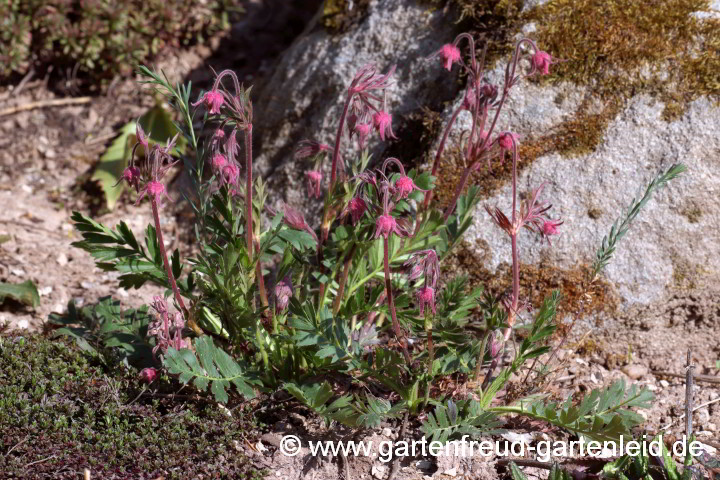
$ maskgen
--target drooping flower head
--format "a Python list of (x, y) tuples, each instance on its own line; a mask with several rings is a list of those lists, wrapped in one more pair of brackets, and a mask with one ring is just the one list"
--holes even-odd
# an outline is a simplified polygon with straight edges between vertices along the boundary
[(138, 376), (142, 382), (149, 384), (153, 382), (157, 378), (158, 374), (157, 369), (150, 367), (149, 368), (145, 368), (140, 371)]
[(391, 139), (395, 139), (396, 138), (392, 130), (392, 115), (382, 110), (378, 110), (372, 117), (373, 125), (383, 141), (385, 141), (386, 136)]
[[(154, 355), (159, 350), (166, 354), (168, 348), (174, 348), (178, 350), (187, 346), (182, 336), (182, 330), (185, 326), (185, 322), (181, 312), (175, 312), (172, 323), (170, 322), (170, 314), (167, 302), (162, 296), (155, 296), (151, 305), (158, 315), (150, 325), (148, 331), (148, 335), (155, 336), (156, 344), (152, 351)], [(174, 332), (171, 331), (171, 327)]]
[(547, 75), (550, 73), (549, 70), (551, 64), (555, 63), (552, 58), (550, 54), (544, 51), (540, 50), (536, 50), (531, 59), (531, 70), (530, 75), (538, 72), (543, 75)]
[(417, 279), (424, 275), (426, 285), (435, 288), (439, 277), (439, 264), (437, 255), (434, 249), (428, 249), (416, 252), (405, 262), (404, 266), (409, 268), (408, 276), (408, 280), (412, 281)]
[(219, 91), (214, 89), (207, 92), (196, 102), (191, 104), (193, 106), (197, 106), (201, 104), (208, 110), (208, 113), (212, 115), (219, 114), (223, 105), (225, 100), (223, 94)]
[(428, 305), (434, 316), (436, 313), (435, 296), (435, 292), (433, 288), (429, 286), (426, 286), (419, 289), (416, 293), (416, 298), (418, 305), (420, 315), (424, 315), (426, 305)]
[(412, 179), (408, 176), (402, 175), (396, 181), (394, 187), (398, 198), (405, 199), (415, 190), (417, 190), (425, 192), (426, 190), (421, 189), (415, 185)]
[(517, 145), (518, 135), (511, 132), (502, 132), (497, 138), (497, 142), (500, 147), (504, 150), (509, 151), (513, 151), (513, 144)]
[(367, 204), (364, 199), (358, 196), (352, 198), (342, 213), (340, 217), (344, 217), (350, 214), (353, 225), (355, 225), (360, 220), (368, 209)]
[(320, 171), (312, 170), (307, 172), (306, 171), (307, 189), (308, 197), (313, 198), (322, 198), (322, 193), (321, 188), (323, 179), (323, 175)]
[[(308, 232), (315, 240), (317, 243), (318, 238), (315, 232), (307, 223), (301, 212), (284, 202), (280, 202), (280, 208), (283, 213), (283, 223), (293, 229)], [(274, 217), (278, 212), (269, 206), (265, 206), (266, 209), (271, 217)]]
[(460, 62), (461, 57), (461, 53), (458, 47), (453, 44), (445, 44), (440, 51), (440, 56), (443, 61), (444, 68), (449, 71), (451, 70), (453, 64)]
[(275, 303), (276, 313), (280, 313), (287, 309), (290, 299), (293, 294), (293, 288), (291, 279), (290, 275), (286, 275), (285, 278), (277, 283), (274, 289)]
[(325, 144), (312, 140), (303, 140), (299, 142), (294, 155), (296, 159), (302, 159), (316, 156), (322, 153), (331, 151), (331, 147), (329, 145)]
[(367, 139), (371, 131), (372, 127), (371, 123), (356, 123), (352, 130), (352, 134), (356, 135), (358, 140), (358, 146), (361, 151), (365, 148)]
[(397, 224), (395, 218), (388, 214), (384, 214), (377, 217), (376, 222), (376, 231), (374, 237), (375, 238), (382, 236), (386, 238), (397, 229)]
[(226, 156), (219, 152), (214, 154), (211, 160), (211, 164), (212, 168), (216, 173), (220, 173), (227, 164), (227, 160)]
[(239, 166), (234, 162), (227, 162), (229, 163), (222, 168), (222, 181), (229, 185), (237, 185), (239, 177)]
[(555, 235), (559, 235), (558, 227), (564, 223), (563, 221), (559, 220), (554, 220), (548, 219), (543, 222), (542, 227), (542, 234), (547, 240), (549, 245), (551, 245), (550, 238), (548, 237)]

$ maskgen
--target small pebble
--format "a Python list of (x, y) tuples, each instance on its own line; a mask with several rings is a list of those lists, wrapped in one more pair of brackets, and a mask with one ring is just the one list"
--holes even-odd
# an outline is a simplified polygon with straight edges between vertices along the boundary
[(638, 379), (646, 375), (648, 371), (647, 367), (640, 365), (628, 365), (622, 368), (622, 372), (632, 379)]
[(38, 289), (38, 294), (41, 296), (46, 296), (52, 293), (53, 289), (53, 287), (51, 286), (47, 286)]
[(69, 260), (65, 253), (60, 253), (56, 259), (56, 262), (61, 266), (66, 266)]
[(670, 385), (668, 381), (663, 379), (662, 381), (661, 379), (659, 383), (661, 387), (666, 388)]
[(26, 319), (21, 319), (17, 324), (18, 328), (21, 329), (28, 329), (29, 327), (29, 321)]

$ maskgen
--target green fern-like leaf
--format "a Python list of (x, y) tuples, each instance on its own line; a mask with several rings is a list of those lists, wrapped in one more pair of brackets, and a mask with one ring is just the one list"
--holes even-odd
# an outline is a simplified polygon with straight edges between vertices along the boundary
[(247, 399), (254, 398), (255, 394), (245, 373), (243, 367), (239, 364), (223, 350), (215, 346), (210, 336), (202, 336), (194, 342), (196, 353), (188, 349), (177, 350), (169, 347), (163, 362), (170, 373), (179, 375), (180, 382), (186, 384), (192, 380), (195, 387), (204, 392), (209, 386), (217, 401), (225, 404), (228, 400), (226, 389), (233, 385)]
[(435, 408), (434, 413), (430, 413), (420, 429), (432, 441), (446, 442), (450, 439), (465, 435), (473, 437), (478, 437), (483, 434), (489, 434), (497, 431), (500, 425), (495, 414), (482, 409), (480, 403), (473, 400), (457, 404), (449, 399), (447, 406), (441, 405)]
[(634, 385), (627, 391), (624, 381), (621, 380), (602, 390), (595, 389), (588, 394), (578, 406), (573, 405), (571, 396), (561, 406), (554, 403), (545, 404), (540, 400), (534, 400), (528, 403), (521, 401), (517, 406), (494, 407), (487, 410), (499, 413), (516, 413), (542, 420), (593, 440), (601, 441), (618, 441), (621, 436), (630, 436), (630, 429), (642, 423), (644, 418), (627, 409), (633, 407), (648, 408), (653, 397), (652, 393), (646, 389), (638, 390)]
[(325, 382), (300, 385), (290, 382), (285, 384), (284, 388), (299, 401), (323, 418), (328, 425), (333, 420), (348, 426), (357, 426), (359, 414), (352, 405), (352, 397), (349, 395), (341, 396), (328, 405), (328, 402), (333, 396), (332, 388), (326, 380)]

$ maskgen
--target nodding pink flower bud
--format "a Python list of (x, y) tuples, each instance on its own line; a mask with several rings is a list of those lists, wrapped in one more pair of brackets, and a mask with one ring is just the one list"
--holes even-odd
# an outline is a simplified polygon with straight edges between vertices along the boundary
[(202, 98), (196, 102), (191, 105), (196, 106), (202, 103), (211, 115), (219, 114), (222, 107), (224, 103), (224, 97), (222, 93), (216, 90), (210, 90), (204, 94)]
[(548, 237), (555, 235), (559, 235), (560, 233), (557, 228), (565, 222), (558, 220), (544, 220), (542, 226), (542, 235), (548, 240), (548, 244), (551, 245), (550, 238)]
[(306, 172), (307, 186), (307, 190), (309, 198), (322, 198), (321, 185), (323, 180), (323, 176), (321, 172), (313, 170)]
[[(305, 231), (309, 233), (315, 240), (317, 243), (318, 239), (317, 236), (311, 227), (306, 222), (302, 213), (292, 207), (284, 202), (280, 202), (280, 205), (283, 212), (283, 223), (293, 229)], [(278, 212), (268, 206), (266, 208), (271, 216), (275, 216)]]
[(293, 289), (291, 279), (288, 274), (283, 280), (277, 283), (274, 289), (275, 300), (275, 304), (276, 312), (279, 313), (283, 311), (288, 308), (289, 301), (293, 294)]
[(230, 162), (222, 168), (222, 173), (223, 181), (228, 184), (236, 185), (239, 177), (239, 168), (234, 162)]
[(145, 368), (140, 371), (139, 376), (140, 380), (148, 384), (152, 383), (157, 377), (158, 373), (155, 368), (149, 367), (151, 368)]
[(341, 216), (344, 217), (349, 214), (354, 225), (362, 218), (364, 214), (367, 210), (367, 204), (363, 198), (359, 197), (355, 197), (350, 200), (347, 206), (342, 213)]
[(295, 159), (301, 159), (315, 156), (323, 152), (327, 152), (331, 150), (330, 146), (316, 141), (308, 140), (304, 140), (298, 143), (295, 153)]
[(438, 257), (434, 249), (429, 249), (416, 252), (403, 264), (407, 267), (410, 267), (409, 276), (408, 280), (412, 281), (418, 279), (421, 275), (425, 274), (425, 285), (435, 288), (439, 275)]
[(494, 84), (486, 83), (481, 86), (480, 91), (481, 95), (485, 98), (490, 101), (494, 100), (498, 93), (498, 89)]
[(227, 159), (224, 154), (218, 153), (214, 154), (211, 160), (211, 164), (213, 169), (217, 172), (222, 172), (223, 168), (227, 165)]
[(371, 131), (372, 127), (370, 123), (359, 123), (354, 126), (353, 132), (357, 135), (358, 139), (358, 145), (361, 150), (365, 148), (366, 141)]
[(411, 178), (407, 176), (401, 176), (396, 180), (395, 185), (395, 190), (399, 198), (405, 199), (411, 193), (415, 190), (425, 191), (416, 186)]
[(419, 311), (420, 315), (424, 315), (425, 311), (425, 306), (428, 305), (435, 316), (436, 312), (435, 297), (435, 292), (433, 288), (428, 286), (426, 286), (416, 291), (416, 299), (418, 303)]
[(395, 218), (388, 214), (383, 214), (376, 218), (376, 231), (373, 238), (378, 238), (382, 236), (387, 239), (391, 233), (405, 237), (409, 235), (409, 233), (404, 226), (401, 228)]
[(518, 135), (510, 132), (504, 132), (498, 136), (497, 141), (499, 146), (503, 149), (508, 151), (512, 151), (514, 143), (517, 144)]
[(531, 59), (531, 65), (532, 69), (531, 73), (539, 72), (543, 75), (548, 75), (550, 66), (553, 63), (551, 55), (544, 51), (536, 50)]
[(141, 173), (139, 168), (134, 166), (129, 166), (123, 170), (122, 176), (114, 186), (116, 186), (124, 181), (129, 185), (137, 189), (140, 178)]
[(155, 181), (150, 181), (147, 185), (147, 190), (148, 194), (152, 197), (157, 198), (165, 193), (165, 187), (163, 183)]
[(459, 63), (461, 58), (461, 53), (458, 47), (452, 44), (445, 44), (438, 53), (442, 60), (445, 69), (450, 71), (454, 63)]
[(142, 145), (146, 152), (148, 151), (149, 147), (148, 140), (146, 136), (144, 131), (139, 123), (137, 123), (136, 126), (136, 134), (137, 142)]
[(490, 346), (490, 354), (493, 359), (497, 357), (497, 356), (500, 352), (503, 345), (503, 341), (496, 339), (494, 334)]
[(393, 133), (391, 128), (392, 118), (391, 114), (384, 111), (378, 111), (372, 116), (373, 125), (378, 132), (382, 140), (385, 141), (385, 137), (392, 138), (392, 139), (396, 138)]

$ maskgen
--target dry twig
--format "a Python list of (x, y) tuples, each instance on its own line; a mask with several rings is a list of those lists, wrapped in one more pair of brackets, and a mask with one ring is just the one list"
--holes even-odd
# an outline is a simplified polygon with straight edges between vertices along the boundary
[(67, 98), (44, 100), (28, 103), (14, 107), (0, 110), (0, 117), (6, 116), (25, 111), (34, 110), (32, 109), (40, 108), (62, 106), (81, 104), (86, 104), (91, 101), (91, 97), (78, 97), (76, 98)]

